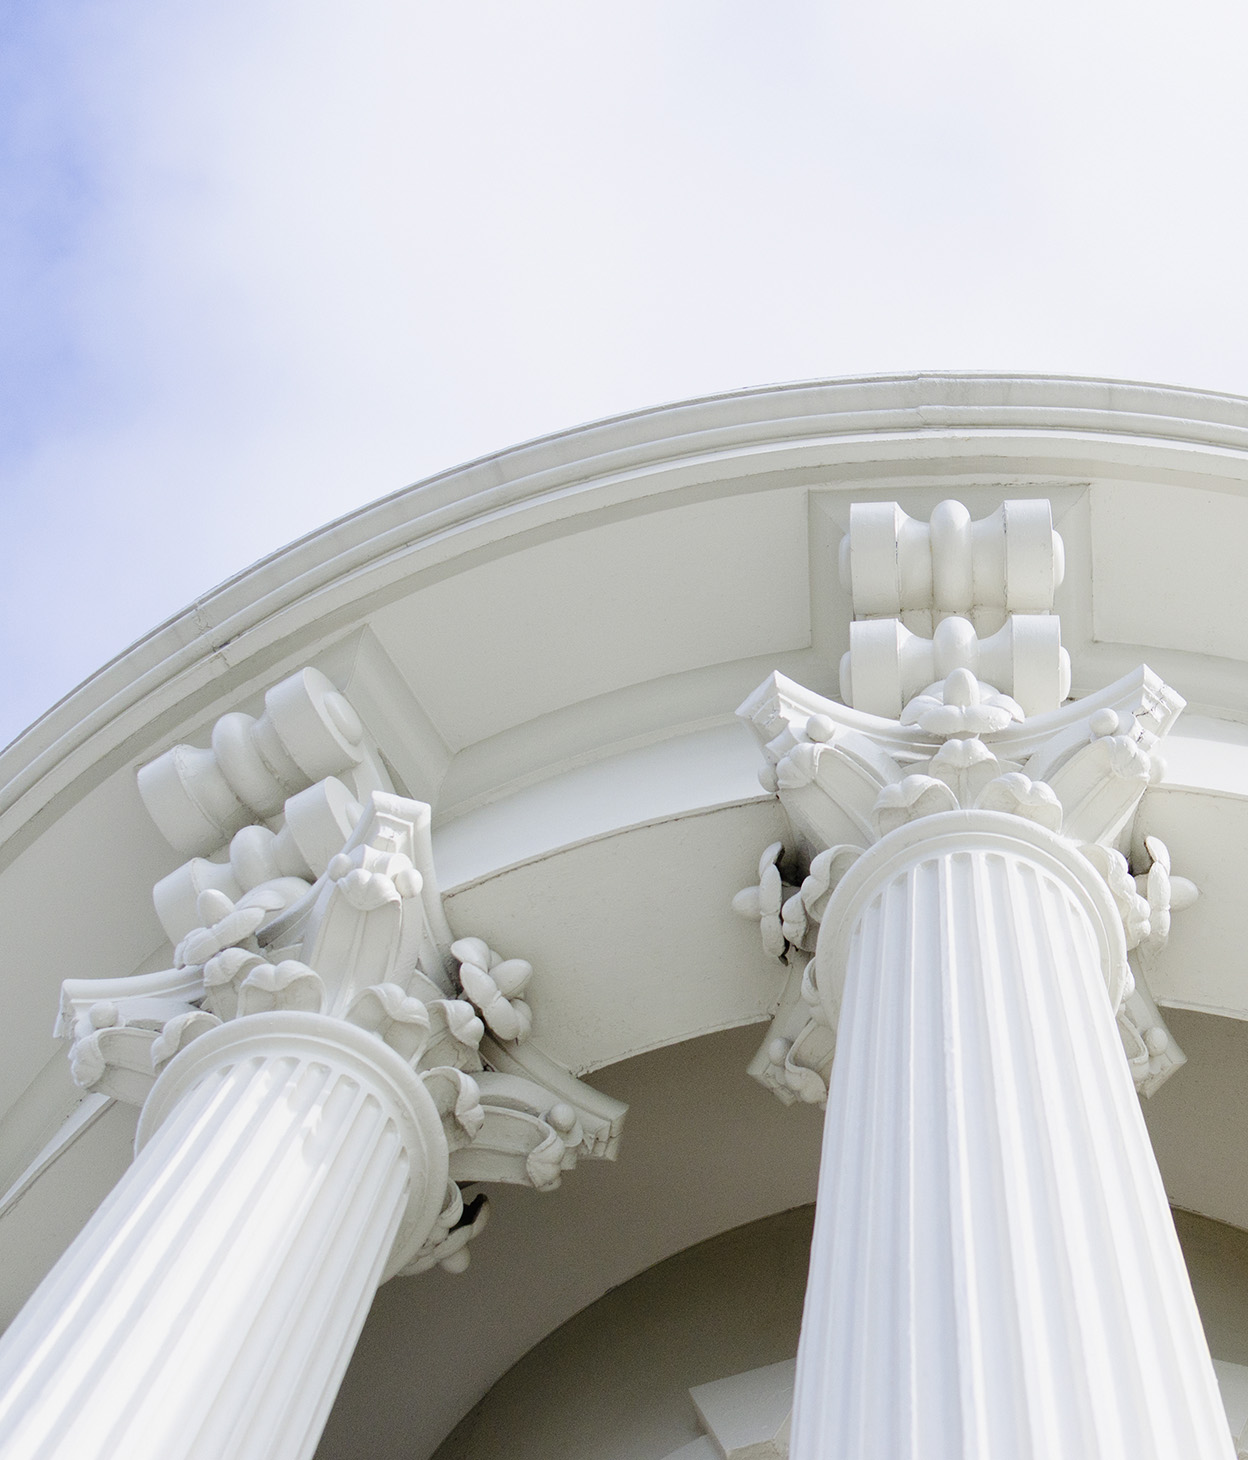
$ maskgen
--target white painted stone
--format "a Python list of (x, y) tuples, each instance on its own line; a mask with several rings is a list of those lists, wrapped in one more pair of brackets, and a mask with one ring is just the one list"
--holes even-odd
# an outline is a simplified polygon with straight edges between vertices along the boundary
[[(375, 629), (391, 658), (420, 690), (432, 718), (448, 745), (457, 750), (521, 724), (539, 714), (651, 679), (741, 657), (806, 646), (810, 635), (804, 495), (799, 491), (748, 493), (710, 502), (673, 503), (605, 525), (591, 524), (573, 537), (550, 535), (425, 587), (399, 612), (378, 614)], [(459, 625), (454, 636), (420, 631), (420, 624), (450, 621)]]
[(789, 1419), (791, 1414), (795, 1366), (793, 1361), (787, 1360), (736, 1376), (696, 1386), (689, 1392), (699, 1419), (723, 1460), (781, 1460), (788, 1452)]
[(799, 1460), (837, 1455), (962, 1460), (1090, 1455), (1116, 1460), (1230, 1455), (1224, 1416), (1172, 1222), (1117, 1034), (1105, 975), (1122, 951), (1113, 904), (1081, 857), (1051, 834), (1006, 815), (953, 813), (909, 824), (882, 841), (848, 874), (824, 922), (816, 958), (830, 967), (846, 959), (795, 1404), (792, 1454)]
[[(236, 711), (221, 717), (213, 727), (210, 749), (178, 745), (138, 771), (138, 786), (150, 815), (168, 841), (180, 851), (194, 855), (213, 852), (251, 822), (279, 813), (289, 797), (326, 777), (353, 772), (369, 763), (364, 728), (353, 708), (321, 672), (308, 667), (276, 684), (265, 696), (265, 713), (258, 718)], [(365, 781), (352, 787), (359, 795), (377, 787), (379, 780), (366, 772)]]
[(446, 1190), (447, 1152), (438, 1111), (417, 1075), (379, 1040), (338, 1021), (307, 1014), (268, 1014), (224, 1026), (192, 1044), (164, 1073), (146, 1107), (135, 1164), (42, 1285), (0, 1343), (0, 1447), (15, 1460), (209, 1460), (304, 1460), (312, 1453), (371, 1299), (397, 1239), (404, 1254), (418, 1249), (434, 1226)]
[[(1157, 748), (1183, 704), (1145, 669), (1076, 706), (1058, 707), (1070, 687), (1053, 676), (1062, 659), (1056, 616), (1014, 613), (985, 645), (968, 619), (939, 612), (975, 601), (970, 513), (943, 505), (925, 535), (897, 508), (872, 507), (852, 520), (847, 563), (857, 606), (894, 606), (896, 616), (855, 621), (841, 680), (851, 711), (773, 676), (741, 709), (759, 733), (791, 833), (762, 853), (758, 885), (738, 894), (733, 908), (758, 922), (764, 948), (790, 965), (788, 987), (752, 1072), (785, 1100), (828, 1101), (820, 1191), (795, 1396), (792, 1451), (797, 1460), (1029, 1457), (1094, 1454), (1107, 1460), (1229, 1455), (1213, 1370), (1134, 1088), (1148, 1095), (1183, 1063), (1142, 976), (1169, 938), (1172, 913), (1196, 899), (1158, 836), (1131, 836), (1142, 794), (1161, 771)], [(919, 638), (902, 618), (930, 611), (931, 639)], [(870, 542), (855, 562), (853, 528), (865, 522)], [(1048, 556), (1048, 589), (1057, 587), (1060, 546)]]
[[(794, 1361), (786, 1361), (695, 1387), (689, 1392), (707, 1434), (671, 1453), (665, 1460), (786, 1460), (791, 1453), (788, 1426), (793, 1398)], [(1240, 1460), (1248, 1451), (1248, 1366), (1214, 1359), (1213, 1365), (1225, 1414)]]
[[(261, 718), (265, 689), (307, 663), (349, 691), (344, 650), (384, 620), (389, 647), (418, 646), (417, 656), (381, 663), (367, 707), (383, 714), (388, 765), (443, 818), (488, 810), (511, 790), (543, 784), (552, 796), (528, 803), (527, 815), (558, 807), (560, 781), (597, 758), (646, 743), (679, 776), (675, 739), (708, 725), (770, 668), (829, 693), (846, 620), (820, 626), (817, 650), (799, 647), (808, 585), (814, 612), (837, 545), (803, 541), (804, 501), (818, 498), (848, 518), (850, 494), (895, 497), (918, 523), (955, 490), (980, 520), (1007, 501), (1043, 492), (1062, 514), (1071, 571), (1055, 596), (1080, 693), (1107, 683), (1136, 664), (1143, 632), (1168, 645), (1155, 665), (1223, 727), (1244, 714), (1241, 628), (1225, 616), (1244, 491), (1248, 422), (1242, 403), (1188, 393), (1092, 382), (932, 377), (788, 388), (644, 413), (503, 454), (390, 499), (241, 576), (117, 661), (6, 754), (0, 801), (0, 898), (7, 935), (1, 1148), (14, 1177), (43, 1149), (59, 1098), (37, 1074), (57, 1052), (47, 1017), (59, 978), (112, 978), (166, 967), (170, 958), (148, 903), (151, 885), (175, 865), (141, 815), (132, 769), (177, 742), (205, 747), (218, 717), (241, 708)], [(639, 969), (649, 973), (682, 937), (671, 1005), (647, 995), (645, 1040), (701, 1034), (767, 988), (764, 964), (749, 968), (714, 920), (779, 830), (745, 839), (740, 882), (726, 854), (713, 866), (674, 823), (652, 865), (638, 866), (659, 840), (627, 830), (637, 798), (623, 794), (578, 820), (573, 806), (547, 827), (491, 845), (488, 815), (463, 831), (477, 912), (504, 931), (527, 894), (560, 913), (587, 888), (561, 882), (566, 842), (578, 824), (615, 854), (610, 958), (601, 952), (603, 926), (580, 912), (535, 948), (489, 929), (497, 951), (533, 959), (531, 1000), (539, 1049), (551, 1014), (551, 967), (588, 1001), (561, 1029), (560, 1059), (572, 1068), (623, 1046), (607, 1029)], [(1147, 792), (1140, 817), (1203, 891), (1143, 976), (1176, 1001), (1241, 1017), (1247, 1010), (1236, 872), (1245, 753), (1232, 742), (1206, 757), (1197, 815), (1160, 787)], [(519, 631), (500, 647), (495, 629), (513, 630), (505, 600), (424, 591), (555, 541), (634, 578), (636, 623), (621, 622), (618, 596), (568, 593), (568, 582), (517, 578), (533, 597), (531, 623), (559, 626), (574, 603), (586, 662), (572, 665)], [(1169, 1129), (1172, 1150), (1198, 1146), (1203, 1170), (1173, 1189), (1200, 1209), (1234, 1220), (1245, 1204), (1233, 1157), (1248, 1127), (1232, 1058), (1199, 1075), (1201, 1095)], [(678, 535), (689, 556), (735, 567), (664, 579), (664, 594), (646, 594), (646, 569), (676, 551)], [(687, 988), (697, 949), (732, 952), (730, 1000), (710, 976)], [(451, 751), (428, 713), (438, 705), (462, 714), (466, 738)], [(735, 499), (755, 498), (750, 530), (716, 546)], [(674, 811), (691, 822), (715, 805), (716, 787), (701, 782)], [(677, 505), (711, 504), (702, 535), (678, 530)], [(582, 1294), (592, 1294), (594, 1254), (566, 1255)], [(1090, 500), (1107, 485), (1120, 490), (1112, 511), (1092, 531)], [(523, 698), (490, 701), (501, 681), (472, 668), (501, 666)], [(1121, 642), (1108, 642), (1092, 617), (1120, 606)], [(673, 1240), (696, 1241), (718, 1222), (708, 1203), (704, 1226), (675, 1224)], [(629, 919), (624, 902), (646, 888), (646, 917)], [(672, 539), (650, 553), (647, 532), (672, 523)], [(21, 1200), (28, 1216), (44, 1198), (38, 1181)], [(981, 638), (997, 632), (973, 605), (969, 614)], [(805, 881), (804, 858), (780, 873)], [(738, 836), (724, 812), (721, 837)]]
[[(322, 676), (305, 669), (265, 696), (270, 723), (234, 712), (217, 721), (210, 751), (178, 747), (140, 773), (147, 803), (179, 850), (206, 850), (216, 836), (231, 836), (229, 863), (191, 863), (157, 885), (156, 900), (176, 939), (172, 968), (118, 978), (64, 982), (59, 1027), (69, 1038), (73, 1078), (94, 1096), (141, 1105), (137, 1161), (28, 1303), (0, 1346), (0, 1445), (29, 1460), (157, 1456), (201, 1460), (306, 1460), (314, 1448), (380, 1278), (468, 1266), (467, 1244), (485, 1225), (484, 1197), (465, 1207), (461, 1185), (486, 1179), (553, 1189), (581, 1154), (613, 1156), (625, 1110), (525, 1043), (534, 1023), (524, 995), (535, 971), (525, 959), (502, 957), (479, 937), (452, 938), (431, 859), (429, 806), (374, 789), (363, 807), (332, 774), (301, 790), (298, 782), (350, 759), (371, 766), (364, 729), (351, 706)], [(61, 1128), (57, 1153), (90, 1127), (80, 1118)], [(269, 826), (237, 823), (267, 813)]]
[(1176, 491), (1156, 483), (1130, 480), (1097, 483), (1091, 494), (1093, 565), (1100, 587), (1093, 600), (1094, 630), (1098, 638), (1152, 649), (1167, 648), (1240, 660), (1248, 656), (1248, 584), (1242, 571), (1242, 545), (1248, 532), (1248, 499), (1197, 480)]
[(1055, 594), (1064, 577), (1064, 550), (1047, 499), (1009, 500), (988, 516), (975, 522), (962, 502), (947, 500), (935, 507), (928, 522), (913, 519), (892, 502), (854, 503), (850, 513), (850, 529), (842, 540), (839, 563), (842, 585), (851, 592), (855, 618), (907, 616), (907, 628), (921, 628), (929, 635), (946, 615), (974, 616), (978, 627), (997, 626), (1007, 613), (1047, 614), (1052, 610)]
[(1027, 714), (1040, 714), (1057, 709), (1070, 691), (1070, 661), (1060, 643), (1060, 624), (1055, 615), (1011, 615), (995, 633), (981, 641), (969, 620), (951, 615), (937, 625), (931, 640), (912, 633), (900, 620), (873, 619), (856, 621), (851, 627), (851, 650), (841, 661), (841, 692), (846, 702), (868, 714), (898, 719), (904, 706), (925, 687), (944, 680), (956, 669), (965, 669), (1018, 700)]

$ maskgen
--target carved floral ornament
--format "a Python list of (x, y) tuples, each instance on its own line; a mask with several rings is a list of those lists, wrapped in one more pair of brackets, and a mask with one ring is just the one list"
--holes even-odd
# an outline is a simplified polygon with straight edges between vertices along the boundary
[[(545, 1056), (529, 1037), (541, 1014), (529, 1001), (538, 979), (527, 962), (449, 928), (432, 862), (429, 807), (394, 794), (383, 762), (353, 707), (318, 670), (305, 669), (273, 686), (258, 717), (234, 711), (215, 722), (209, 748), (176, 746), (139, 772), (139, 790), (158, 828), (189, 860), (155, 886), (154, 903), (173, 950), (170, 967), (150, 974), (64, 983), (58, 1032), (70, 1037), (73, 1074), (83, 1088), (142, 1105), (163, 1070), (205, 1031), (256, 1015), (309, 1014), (336, 1020), (384, 1044), (418, 1075), (436, 1107), (449, 1153), (449, 1180), (437, 1228), (404, 1270), (467, 1265), (466, 1244), (485, 1222), (485, 1199), (464, 1187), (499, 1180), (551, 1189), (580, 1156), (613, 1157), (625, 1111)], [(1065, 703), (1070, 673), (1052, 606), (1062, 558), (1045, 503), (1007, 504), (985, 524), (943, 507), (923, 534), (890, 503), (854, 507), (842, 565), (859, 615), (842, 670), (843, 705), (773, 675), (741, 709), (764, 746), (763, 785), (781, 799), (791, 834), (763, 851), (757, 881), (733, 900), (788, 975), (769, 1033), (750, 1071), (786, 1101), (823, 1102), (837, 1037), (815, 952), (838, 887), (870, 846), (924, 818), (972, 811), (1032, 824), (1071, 847), (1112, 897), (1135, 968), (1115, 991), (1118, 1021), (1137, 1088), (1149, 1094), (1183, 1061), (1147, 990), (1148, 963), (1168, 937), (1171, 913), (1196, 896), (1156, 837), (1132, 847), (1134, 812), (1158, 768), (1156, 749), (1183, 703), (1146, 668), (1080, 703)]]
[(65, 981), (57, 1032), (70, 1037), (72, 1074), (82, 1088), (142, 1106), (165, 1067), (194, 1039), (224, 1023), (282, 1011), (328, 1016), (380, 1040), (416, 1072), (436, 1106), (449, 1152), (449, 1181), (435, 1230), (401, 1271), (411, 1274), (437, 1264), (456, 1272), (468, 1265), (467, 1244), (487, 1221), (487, 1198), (463, 1188), (496, 1180), (552, 1190), (580, 1156), (613, 1158), (627, 1107), (593, 1090), (528, 1042), (534, 1015), (525, 997), (534, 969), (523, 959), (504, 958), (478, 937), (454, 938), (444, 913), (433, 864), (429, 806), (395, 794), (356, 714), (325, 677), (306, 668), (268, 692), (265, 716), (227, 715), (214, 727), (211, 751), (178, 746), (140, 772), (140, 789), (153, 818), (174, 846), (197, 855), (156, 886), (153, 900), (175, 950), (170, 969), (123, 978)]
[[(775, 674), (738, 711), (760, 738), (766, 763), (759, 780), (782, 801), (792, 835), (762, 852), (758, 882), (733, 899), (737, 914), (757, 921), (764, 946), (789, 972), (768, 1034), (749, 1070), (782, 1099), (824, 1103), (836, 1036), (815, 958), (819, 932), (839, 883), (867, 849), (910, 823), (949, 812), (992, 812), (1038, 825), (1078, 852), (1081, 866), (1109, 889), (1132, 964), (1110, 992), (1136, 1088), (1149, 1095), (1184, 1061), (1149, 994), (1146, 976), (1151, 960), (1169, 937), (1171, 914), (1196, 899), (1195, 885), (1171, 874), (1169, 852), (1156, 836), (1133, 847), (1132, 829), (1140, 799), (1162, 770), (1157, 747), (1182, 709), (1183, 701), (1145, 667), (1084, 701), (1061, 703), (1069, 689), (1069, 665), (1048, 612), (1060, 575), (1060, 539), (1055, 550), (1047, 504), (1006, 504), (995, 517), (1003, 535), (1012, 508), (1033, 535), (1027, 614), (1011, 613), (1004, 574), (969, 573), (971, 530), (987, 562), (986, 536), (958, 504), (945, 504), (933, 514), (931, 535), (921, 541), (895, 504), (869, 504), (852, 522), (842, 550), (842, 574), (851, 576), (856, 611), (879, 602), (936, 619), (932, 640), (921, 641), (897, 620), (856, 621), (841, 679), (848, 704), (838, 704)], [(1002, 688), (977, 677), (987, 656), (969, 619), (933, 605), (934, 588), (943, 581), (949, 606), (1004, 625), (995, 631), (994, 661)], [(895, 572), (900, 561), (925, 601), (906, 600), (906, 583), (872, 587), (869, 572)], [(942, 578), (937, 527), (952, 524), (960, 560)], [(871, 708), (891, 694), (898, 713), (887, 717)], [(856, 560), (854, 533), (866, 520), (865, 547)], [(1019, 684), (1028, 686), (1027, 710), (1013, 696)], [(925, 567), (916, 540), (939, 560)], [(885, 552), (884, 529), (895, 532), (894, 553)], [(934, 664), (944, 677), (921, 683)], [(888, 650), (876, 660), (867, 651), (881, 644)]]

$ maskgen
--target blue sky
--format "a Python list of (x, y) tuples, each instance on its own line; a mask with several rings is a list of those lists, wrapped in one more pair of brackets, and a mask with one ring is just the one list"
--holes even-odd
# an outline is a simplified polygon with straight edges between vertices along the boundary
[(587, 419), (690, 395), (796, 378), (914, 369), (1019, 369), (1153, 379), (1248, 394), (1248, 305), (1244, 285), (1247, 8), (1238, 0), (1049, 3), (634, 0), (626, 5), (518, 0), (372, 0), (350, 7), (313, 1), (10, 0), (0, 10), (0, 545), (0, 653), (6, 689), (0, 739), (9, 738), (102, 662), (216, 582), (327, 519), (455, 462)]

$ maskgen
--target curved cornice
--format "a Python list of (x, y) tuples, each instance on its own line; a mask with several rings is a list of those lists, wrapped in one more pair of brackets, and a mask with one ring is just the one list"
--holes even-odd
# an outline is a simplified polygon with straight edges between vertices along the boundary
[(788, 385), (736, 392), (629, 414), (545, 437), (447, 471), (343, 517), (240, 573), (137, 642), (45, 714), (0, 755), (0, 844), (42, 822), (122, 760), (142, 753), (182, 718), (295, 654), (314, 625), (346, 626), (414, 572), (434, 571), (536, 526), (647, 498), (730, 475), (861, 466), (871, 461), (906, 459), (908, 442), (945, 457), (948, 470), (970, 458), (1038, 456), (1056, 472), (1060, 463), (1130, 463), (1172, 448), (1175, 470), (1191, 470), (1194, 452), (1212, 475), (1235, 476), (1248, 449), (1248, 401), (1228, 395), (1108, 380), (986, 374), (916, 374)]

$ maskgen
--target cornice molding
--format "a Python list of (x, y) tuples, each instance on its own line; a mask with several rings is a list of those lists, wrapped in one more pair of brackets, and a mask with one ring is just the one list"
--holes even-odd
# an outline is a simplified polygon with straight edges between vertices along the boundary
[(347, 631), (367, 609), (419, 573), (440, 571), (471, 553), (495, 552), (524, 533), (601, 510), (648, 510), (732, 476), (749, 480), (767, 472), (819, 472), (824, 479), (873, 461), (927, 461), (929, 469), (963, 470), (978, 457), (998, 472), (1030, 455), (1055, 472), (1100, 460), (1160, 470), (1159, 448), (1170, 448), (1174, 468), (1196, 453), (1211, 474), (1242, 478), (1242, 458), (1248, 454), (1248, 403), (1238, 397), (1124, 382), (1038, 376), (921, 374), (769, 387), (660, 407), (546, 437), (448, 471), (343, 518), (237, 575), (126, 651), (45, 715), (0, 755), (0, 845), (10, 841), (9, 855), (74, 796), (129, 758), (145, 756), (221, 699), (291, 668), (313, 632)]

